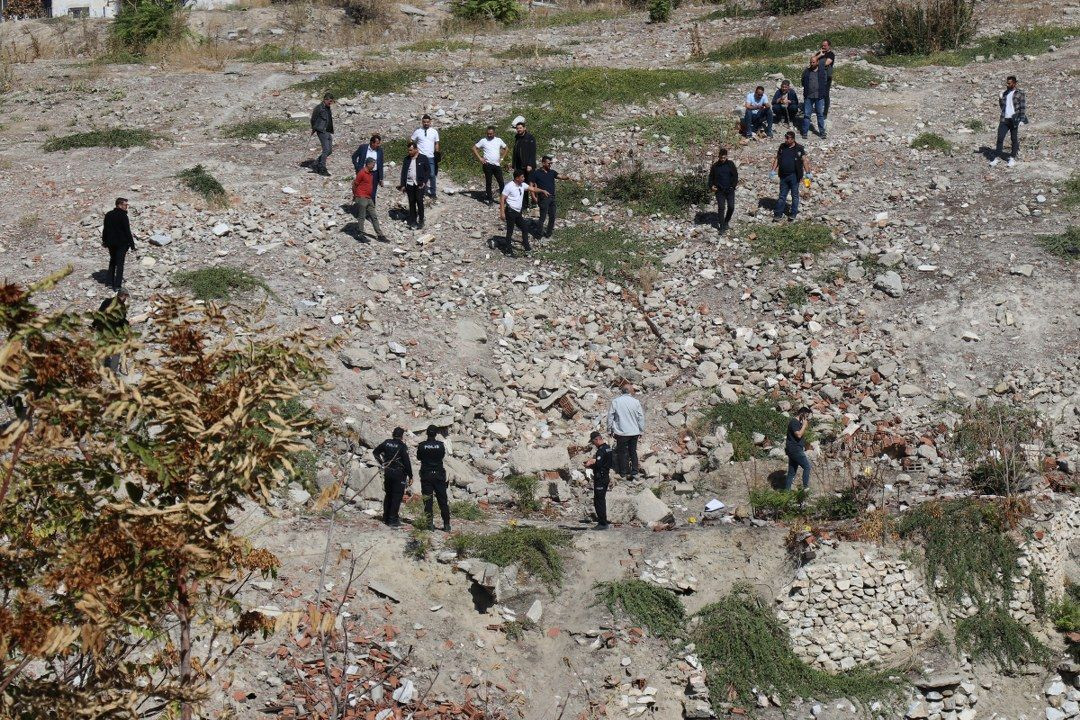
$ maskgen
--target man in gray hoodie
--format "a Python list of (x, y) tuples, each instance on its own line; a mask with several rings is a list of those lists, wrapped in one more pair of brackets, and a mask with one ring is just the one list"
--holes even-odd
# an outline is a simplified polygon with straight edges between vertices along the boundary
[(617, 474), (633, 481), (639, 470), (637, 447), (638, 440), (645, 428), (645, 417), (641, 404), (633, 395), (633, 386), (627, 381), (621, 388), (621, 394), (613, 400), (608, 415), (608, 431), (615, 437), (616, 443), (615, 457)]

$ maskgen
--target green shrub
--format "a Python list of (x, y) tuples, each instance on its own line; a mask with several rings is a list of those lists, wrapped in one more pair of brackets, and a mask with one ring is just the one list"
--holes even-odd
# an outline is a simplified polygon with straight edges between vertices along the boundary
[(537, 628), (537, 624), (527, 617), (519, 620), (508, 621), (504, 623), (503, 628), (505, 635), (508, 640), (519, 641), (523, 639), (526, 632)]
[(817, 254), (829, 248), (836, 242), (830, 228), (821, 224), (801, 221), (784, 225), (779, 224), (765, 225), (754, 228), (750, 241), (751, 248), (754, 253), (766, 259), (774, 259), (793, 260), (805, 254)]
[(158, 136), (147, 130), (124, 128), (112, 128), (114, 129), (94, 130), (50, 139), (44, 143), (43, 148), (45, 152), (51, 152), (90, 147), (113, 147), (124, 148), (147, 145)]
[(806, 515), (804, 506), (807, 494), (806, 490), (802, 488), (791, 490), (778, 490), (771, 488), (755, 488), (749, 492), (749, 502), (754, 515), (757, 519), (778, 520), (785, 520)]
[(536, 579), (550, 586), (561, 585), (564, 575), (564, 562), (558, 550), (571, 546), (572, 540), (568, 532), (551, 528), (522, 526), (504, 528), (495, 533), (486, 535), (464, 534), (452, 537), (450, 543), (458, 554), (478, 558), (502, 567), (517, 564)]
[(486, 514), (480, 506), (476, 502), (464, 500), (457, 500), (450, 503), (451, 516), (455, 519), (470, 521), (479, 521), (485, 519)]
[(921, 55), (957, 48), (974, 37), (978, 25), (974, 13), (974, 0), (899, 0), (875, 6), (873, 13), (882, 51), (886, 54)]
[(254, 140), (263, 134), (282, 134), (308, 126), (306, 120), (268, 117), (263, 117), (230, 125), (222, 131), (221, 136), (227, 138)]
[(581, 201), (588, 200), (591, 205), (596, 199), (596, 194), (591, 187), (582, 182), (562, 179), (558, 181), (557, 192), (556, 214), (561, 219), (568, 217), (568, 213), (572, 209), (576, 211), (585, 211), (588, 207)]
[(201, 164), (181, 172), (177, 176), (190, 189), (200, 194), (214, 207), (224, 207), (228, 205), (228, 197), (224, 188), (216, 178), (206, 171)]
[(1080, 585), (1068, 581), (1062, 599), (1052, 604), (1048, 607), (1049, 615), (1057, 630), (1064, 633), (1071, 633), (1080, 632)]
[(664, 638), (677, 638), (685, 636), (685, 610), (679, 598), (669, 590), (661, 588), (639, 579), (630, 579), (597, 583), (594, 587), (597, 594), (596, 604), (603, 605), (614, 616), (623, 615), (636, 625), (647, 627), (653, 636)]
[(244, 293), (259, 289), (268, 294), (273, 294), (264, 280), (249, 274), (241, 269), (228, 266), (214, 266), (197, 270), (178, 273), (172, 277), (173, 284), (188, 289), (197, 300), (222, 300), (229, 299), (238, 293)]
[(981, 607), (975, 615), (959, 620), (956, 624), (956, 647), (970, 654), (975, 661), (990, 659), (1000, 670), (1010, 670), (1029, 663), (1047, 664), (1053, 654), (1030, 630), (1012, 616), (1006, 607)]
[(517, 0), (454, 0), (451, 6), (451, 11), (454, 16), (462, 19), (471, 21), (480, 20), (493, 21), (506, 24), (518, 20), (521, 15), (521, 10)]
[(526, 514), (539, 510), (540, 504), (536, 496), (539, 485), (539, 478), (534, 475), (510, 475), (505, 480), (506, 485), (516, 494), (516, 503), (519, 510)]
[(418, 52), (440, 52), (440, 53), (474, 49), (474, 45), (468, 42), (446, 38), (440, 38), (436, 39), (429, 39), (417, 41), (402, 47), (403, 50)]
[(769, 14), (776, 15), (791, 15), (809, 11), (819, 9), (825, 6), (825, 0), (762, 0), (763, 7)]
[(899, 690), (899, 682), (882, 673), (861, 667), (839, 675), (832, 675), (807, 665), (793, 651), (787, 627), (777, 619), (771, 602), (764, 602), (754, 595), (749, 584), (740, 581), (720, 601), (707, 606), (698, 613), (691, 639), (696, 643), (698, 656), (705, 666), (712, 705), (721, 716), (730, 702), (736, 701), (748, 708), (756, 707), (757, 693), (778, 696), (783, 703), (798, 697), (823, 699), (841, 697), (868, 705), (873, 700), (895, 697)]
[(776, 410), (769, 400), (753, 401), (743, 398), (735, 402), (721, 401), (705, 410), (701, 422), (704, 430), (711, 432), (720, 424), (728, 429), (728, 441), (732, 444), (734, 452), (733, 459), (737, 461), (745, 461), (757, 454), (758, 450), (753, 442), (753, 435), (758, 432), (771, 442), (778, 443), (786, 437), (788, 418)]
[(151, 43), (163, 40), (177, 39), (184, 34), (186, 23), (186, 15), (179, 0), (126, 0), (120, 4), (120, 9), (111, 26), (110, 44), (115, 51), (127, 51), (137, 55), (143, 54)]
[(798, 308), (807, 303), (808, 299), (808, 292), (806, 286), (799, 284), (790, 284), (781, 289), (780, 294), (784, 304), (789, 307)]
[(1008, 495), (1022, 490), (1021, 483), (1028, 473), (1027, 454), (1023, 446), (1035, 443), (1044, 437), (1037, 412), (1005, 403), (980, 403), (965, 409), (952, 438), (953, 444), (968, 464), (974, 489), (981, 494)]
[(516, 43), (511, 46), (503, 50), (492, 53), (492, 56), (499, 59), (514, 60), (520, 60), (528, 58), (537, 58), (564, 55), (569, 54), (565, 50), (538, 43)]
[(974, 132), (983, 132), (986, 128), (986, 124), (980, 119), (969, 119), (964, 123), (965, 127), (966, 127)]
[(322, 57), (319, 53), (296, 46), (280, 46), (276, 44), (268, 43), (259, 46), (244, 54), (240, 59), (247, 62), (256, 63), (297, 63), (318, 60)]
[(952, 150), (952, 144), (936, 133), (924, 132), (912, 140), (911, 145), (912, 149), (925, 150), (934, 150), (944, 152), (948, 152)]
[(1070, 226), (1063, 233), (1056, 235), (1045, 235), (1040, 237), (1038, 241), (1040, 246), (1047, 252), (1070, 262), (1080, 259), (1080, 226)]
[(638, 163), (631, 170), (612, 177), (605, 186), (604, 193), (610, 199), (631, 204), (640, 212), (661, 214), (674, 216), (688, 214), (691, 205), (704, 206), (709, 204), (712, 199), (706, 181), (700, 174), (688, 173), (674, 177), (646, 170)]
[(1001, 58), (1017, 55), (1034, 55), (1048, 51), (1050, 47), (1066, 42), (1080, 32), (1078, 26), (1056, 25), (1037, 26), (983, 37), (972, 44), (954, 49), (927, 53), (920, 51), (913, 54), (883, 54), (874, 58), (874, 62), (879, 64), (910, 67), (932, 65), (959, 66), (975, 61), (979, 56)]
[(854, 489), (848, 488), (839, 493), (829, 493), (816, 497), (813, 502), (810, 512), (811, 517), (818, 520), (844, 520), (856, 518), (863, 510), (865, 506), (860, 502)]
[(418, 561), (423, 560), (427, 557), (432, 547), (430, 533), (425, 529), (427, 525), (421, 526), (414, 525), (409, 534), (409, 538), (406, 543), (405, 548), (405, 552), (407, 556)]
[(648, 4), (649, 18), (650, 22), (655, 23), (664, 23), (670, 20), (672, 12), (672, 0), (650, 0)]
[(373, 94), (383, 94), (393, 92), (405, 92), (413, 84), (423, 79), (428, 71), (412, 67), (399, 67), (385, 70), (372, 70), (368, 68), (346, 69), (328, 72), (312, 80), (298, 83), (292, 86), (296, 89), (319, 94), (329, 92), (337, 98), (350, 97), (366, 92)]

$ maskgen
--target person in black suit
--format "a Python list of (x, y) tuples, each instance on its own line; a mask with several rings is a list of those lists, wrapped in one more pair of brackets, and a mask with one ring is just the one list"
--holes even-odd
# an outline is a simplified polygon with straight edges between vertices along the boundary
[(409, 205), (408, 225), (421, 230), (424, 225), (424, 209), (423, 194), (430, 178), (430, 165), (427, 157), (420, 154), (416, 142), (410, 141), (408, 147), (408, 153), (402, 162), (399, 186), (398, 190), (406, 193)]
[(124, 262), (128, 250), (135, 251), (135, 245), (129, 222), (128, 213), (129, 204), (127, 198), (116, 198), (114, 209), (105, 214), (102, 233), (102, 245), (109, 250), (110, 259), (107, 284), (115, 291), (119, 291), (123, 284)]
[(364, 167), (366, 159), (369, 155), (375, 157), (376, 163), (374, 173), (374, 184), (372, 192), (372, 201), (375, 202), (377, 195), (377, 191), (384, 178), (383, 151), (381, 145), (382, 141), (380, 135), (376, 133), (371, 136), (368, 143), (361, 144), (353, 154), (352, 159), (354, 169), (357, 173)]

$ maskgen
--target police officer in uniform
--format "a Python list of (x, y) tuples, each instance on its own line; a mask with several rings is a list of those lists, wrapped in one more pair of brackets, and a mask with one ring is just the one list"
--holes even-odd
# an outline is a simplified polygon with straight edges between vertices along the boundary
[(596, 455), (585, 462), (585, 467), (593, 469), (594, 508), (598, 522), (596, 526), (597, 530), (605, 530), (609, 528), (606, 506), (606, 494), (609, 488), (609, 476), (613, 460), (613, 451), (604, 441), (601, 432), (595, 431), (590, 434), (590, 442), (596, 449)]
[(443, 462), (446, 453), (444, 444), (436, 438), (439, 430), (436, 426), (432, 425), (427, 428), (427, 439), (418, 445), (417, 458), (420, 462), (421, 491), (424, 499), (425, 514), (428, 519), (428, 529), (433, 531), (433, 495), (438, 500), (444, 531), (450, 532), (450, 513), (447, 492), (447, 480)]
[(383, 520), (385, 524), (394, 527), (401, 526), (399, 512), (405, 490), (412, 479), (413, 475), (407, 447), (403, 440), (404, 430), (398, 426), (392, 433), (392, 438), (384, 441), (372, 452), (384, 471), (384, 489)]

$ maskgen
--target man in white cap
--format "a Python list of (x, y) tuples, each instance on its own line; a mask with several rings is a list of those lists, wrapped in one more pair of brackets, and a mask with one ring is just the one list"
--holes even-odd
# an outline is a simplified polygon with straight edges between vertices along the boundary
[[(514, 171), (521, 170), (524, 174), (526, 184), (531, 182), (531, 175), (536, 166), (537, 148), (536, 141), (532, 134), (528, 132), (524, 116), (515, 117), (512, 123), (515, 131), (514, 144), (512, 155), (512, 167)], [(528, 198), (526, 198), (522, 211), (526, 210), (528, 206)]]

